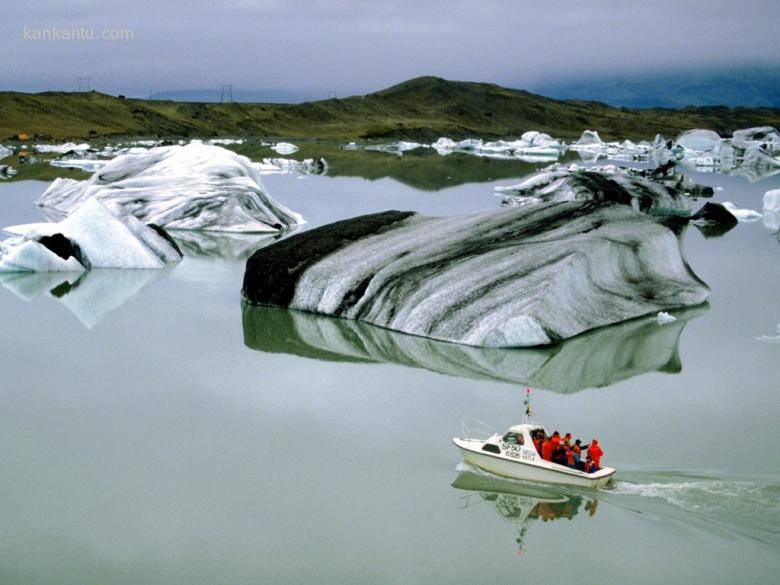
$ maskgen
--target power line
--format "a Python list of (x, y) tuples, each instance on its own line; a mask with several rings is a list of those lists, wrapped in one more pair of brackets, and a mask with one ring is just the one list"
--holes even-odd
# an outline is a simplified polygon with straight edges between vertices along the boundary
[(221, 87), (220, 103), (229, 103), (233, 102), (232, 84), (222, 84)]
[(77, 92), (86, 92), (91, 91), (91, 85), (92, 77), (76, 77), (77, 85)]

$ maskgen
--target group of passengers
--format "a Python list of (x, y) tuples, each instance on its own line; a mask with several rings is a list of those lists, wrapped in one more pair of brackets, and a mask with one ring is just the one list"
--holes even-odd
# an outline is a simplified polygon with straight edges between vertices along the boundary
[[(572, 442), (571, 433), (567, 433), (562, 437), (557, 430), (550, 437), (541, 429), (536, 429), (530, 434), (536, 449), (543, 459), (555, 463), (588, 473), (594, 473), (600, 469), (600, 460), (603, 452), (595, 438), (587, 445), (582, 446), (580, 438)], [(586, 458), (581, 457), (584, 451)]]

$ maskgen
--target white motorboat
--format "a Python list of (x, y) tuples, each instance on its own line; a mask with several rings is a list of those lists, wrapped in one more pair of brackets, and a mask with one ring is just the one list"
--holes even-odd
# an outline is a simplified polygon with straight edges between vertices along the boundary
[(486, 440), (465, 437), (453, 439), (454, 444), (460, 449), (465, 462), (493, 474), (514, 479), (548, 483), (562, 484), (594, 488), (607, 486), (612, 480), (616, 470), (605, 466), (593, 473), (587, 473), (545, 460), (541, 456), (537, 451), (532, 440), (531, 433), (537, 430), (545, 430), (538, 424), (522, 424), (510, 427), (504, 434), (495, 433)]

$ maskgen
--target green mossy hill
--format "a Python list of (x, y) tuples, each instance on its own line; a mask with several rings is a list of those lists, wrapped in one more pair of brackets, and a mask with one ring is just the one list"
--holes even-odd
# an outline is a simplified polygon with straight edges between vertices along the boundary
[(369, 95), (296, 104), (202, 103), (124, 99), (94, 92), (82, 93), (49, 92), (33, 94), (0, 91), (0, 141), (23, 132), (32, 137), (57, 139), (123, 135), (164, 137), (255, 136), (336, 139), (375, 139), (396, 138), (434, 140), (440, 136), (461, 137), (514, 137), (530, 129), (545, 131), (556, 137), (575, 138), (584, 128), (598, 130), (603, 138), (652, 138), (658, 131), (670, 137), (685, 129), (703, 127), (727, 134), (738, 128), (765, 125), (780, 126), (780, 109), (764, 108), (690, 107), (682, 109), (637, 109), (615, 108), (602, 103), (573, 100), (561, 101), (491, 84), (449, 81), (434, 77), (420, 77)]

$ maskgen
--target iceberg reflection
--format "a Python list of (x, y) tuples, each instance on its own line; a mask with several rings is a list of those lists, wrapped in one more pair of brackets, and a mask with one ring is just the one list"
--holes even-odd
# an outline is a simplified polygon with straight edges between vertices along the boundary
[(242, 308), (244, 343), (251, 349), (273, 353), (285, 353), (321, 360), (345, 362), (394, 363), (461, 377), (534, 386), (562, 393), (570, 393), (589, 388), (607, 386), (627, 378), (654, 371), (677, 373), (682, 368), (678, 350), (680, 336), (688, 321), (708, 310), (707, 304), (674, 313), (677, 321), (659, 326), (654, 315), (594, 330), (553, 346), (517, 349), (491, 349), (453, 344), (400, 333), (356, 321), (270, 307), (252, 306), (245, 303)]
[(47, 293), (69, 309), (87, 329), (91, 329), (108, 315), (126, 303), (152, 282), (166, 274), (167, 270), (143, 269), (122, 270), (116, 269), (96, 269), (79, 273), (8, 273), (0, 274), (0, 284), (21, 299), (30, 302)]

